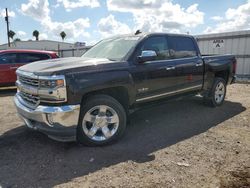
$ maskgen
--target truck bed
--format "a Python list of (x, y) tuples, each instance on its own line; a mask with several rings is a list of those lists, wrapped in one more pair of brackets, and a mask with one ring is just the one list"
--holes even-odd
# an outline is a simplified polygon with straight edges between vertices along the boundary
[(216, 71), (225, 70), (225, 67), (227, 67), (231, 65), (233, 66), (233, 65), (236, 60), (234, 55), (202, 55), (202, 58), (205, 64), (205, 68), (210, 70), (211, 71)]

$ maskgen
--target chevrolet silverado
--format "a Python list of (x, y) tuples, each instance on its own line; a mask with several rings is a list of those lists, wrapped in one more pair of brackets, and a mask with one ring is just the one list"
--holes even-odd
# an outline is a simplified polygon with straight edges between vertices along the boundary
[(92, 146), (110, 144), (122, 136), (125, 130), (129, 113), (135, 108), (139, 107), (143, 104), (157, 100), (193, 94), (201, 94), (208, 105), (216, 107), (222, 105), (226, 94), (226, 86), (235, 81), (236, 61), (234, 55), (202, 56), (194, 37), (187, 35), (156, 33), (117, 36), (102, 40), (80, 57), (76, 57), (53, 59), (28, 64), (21, 67), (16, 71), (18, 78), (16, 83), (18, 90), (14, 100), (18, 113), (29, 128), (43, 132), (53, 139), (64, 141), (75, 141)]

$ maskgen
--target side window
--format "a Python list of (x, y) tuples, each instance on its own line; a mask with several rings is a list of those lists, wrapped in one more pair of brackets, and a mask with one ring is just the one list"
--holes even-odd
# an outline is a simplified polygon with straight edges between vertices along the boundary
[(33, 54), (41, 60), (46, 60), (51, 58), (49, 55), (45, 54)]
[(19, 59), (18, 63), (24, 63), (22, 64), (29, 63), (36, 61), (49, 59), (50, 57), (46, 54), (30, 53), (20, 53), (19, 55)]
[(14, 53), (10, 53), (8, 54), (4, 54), (0, 55), (0, 64), (12, 64), (16, 63), (17, 58), (16, 60), (16, 54)]
[(170, 59), (170, 55), (168, 46), (166, 38), (162, 36), (158, 36), (160, 37), (151, 37), (145, 40), (144, 45), (143, 43), (142, 47), (140, 51), (141, 52), (145, 50), (152, 50), (156, 52), (157, 56), (157, 60), (163, 60)]
[(170, 35), (168, 39), (171, 47), (170, 48), (170, 52), (172, 57), (175, 58), (180, 58), (193, 57), (197, 56), (197, 52), (194, 44), (192, 39), (188, 37), (171, 36)]

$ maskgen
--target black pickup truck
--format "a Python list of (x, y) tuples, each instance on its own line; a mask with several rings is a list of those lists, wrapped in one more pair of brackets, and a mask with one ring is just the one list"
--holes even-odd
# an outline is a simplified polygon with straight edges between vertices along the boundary
[(99, 42), (81, 57), (62, 58), (37, 62), (20, 67), (17, 71), (18, 79), (16, 83), (18, 91), (14, 99), (18, 113), (28, 127), (42, 132), (54, 139), (64, 141), (70, 141), (74, 140), (87, 145), (102, 145), (110, 143), (121, 137), (125, 130), (129, 113), (134, 108), (155, 100), (183, 95), (195, 94), (201, 94), (206, 102), (214, 107), (222, 105), (226, 94), (226, 85), (233, 83), (235, 78), (236, 60), (233, 55), (211, 56), (202, 57), (194, 37), (187, 35), (156, 33), (148, 34), (126, 35), (109, 38)]

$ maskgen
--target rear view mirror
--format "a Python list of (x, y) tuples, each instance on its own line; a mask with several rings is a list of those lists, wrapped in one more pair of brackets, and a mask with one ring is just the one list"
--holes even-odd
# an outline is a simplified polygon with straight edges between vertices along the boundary
[(148, 61), (151, 61), (156, 59), (157, 55), (155, 51), (153, 50), (145, 50), (144, 52), (143, 50), (140, 56), (138, 56), (138, 62), (141, 63)]

